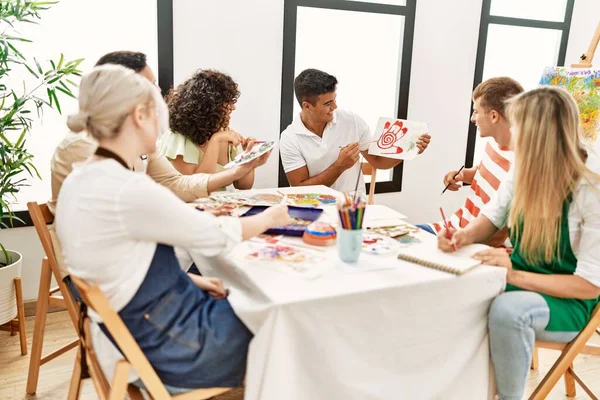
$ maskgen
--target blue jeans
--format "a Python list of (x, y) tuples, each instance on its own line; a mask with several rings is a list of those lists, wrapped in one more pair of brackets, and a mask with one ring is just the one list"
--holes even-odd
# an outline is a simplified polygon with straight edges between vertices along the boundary
[(525, 291), (515, 291), (501, 294), (492, 302), (488, 322), (490, 338), (491, 356), (494, 368), (498, 394), (501, 400), (522, 400), (527, 377), (530, 367), (535, 339), (539, 340), (565, 343), (573, 340), (580, 332), (551, 332), (545, 330), (550, 318), (550, 310), (544, 298), (537, 293)]
[(425, 231), (434, 235), (437, 235), (435, 231), (427, 224), (418, 224), (415, 226)]

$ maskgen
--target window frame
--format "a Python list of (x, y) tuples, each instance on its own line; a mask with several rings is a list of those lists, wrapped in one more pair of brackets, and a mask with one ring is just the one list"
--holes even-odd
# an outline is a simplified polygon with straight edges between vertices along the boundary
[[(407, 0), (404, 6), (377, 3), (372, 3), (350, 0), (285, 0), (284, 7), (284, 24), (281, 93), (280, 133), (284, 131), (293, 119), (295, 97), (294, 93), (293, 82), (296, 75), (295, 66), (296, 53), (297, 15), (298, 7), (304, 7), (334, 10), (363, 12), (393, 15), (399, 15), (404, 17), (404, 28), (402, 46), (402, 60), (400, 66), (400, 73), (397, 118), (407, 119), (414, 34), (416, 7), (417, 0)], [(383, 193), (398, 192), (402, 190), (403, 162), (394, 168), (392, 180), (388, 181), (377, 182), (375, 193)], [(279, 172), (278, 181), (279, 187), (288, 187), (289, 185), (280, 156), (279, 163)], [(367, 193), (370, 189), (370, 183), (366, 183)]]
[[(561, 39), (558, 56), (557, 65), (564, 65), (572, 18), (574, 5), (574, 0), (567, 0), (567, 4), (565, 10), (565, 16), (562, 22), (539, 20), (522, 18), (491, 15), (491, 5), (493, 0), (483, 0), (481, 16), (475, 69), (473, 87), (473, 91), (482, 82), (485, 63), (485, 55), (487, 47), (488, 31), (490, 24), (499, 25), (505, 25), (519, 27), (548, 29), (561, 31)], [(477, 128), (473, 123), (469, 124), (467, 144), (465, 159), (465, 167), (469, 168), (473, 166), (477, 136)], [(469, 117), (473, 112), (473, 104), (471, 105)]]

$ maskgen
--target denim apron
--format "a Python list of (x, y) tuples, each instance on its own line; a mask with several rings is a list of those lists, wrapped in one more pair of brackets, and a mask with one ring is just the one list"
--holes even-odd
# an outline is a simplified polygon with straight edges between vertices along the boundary
[[(131, 301), (121, 310), (119, 314), (162, 381), (166, 385), (179, 388), (230, 387), (241, 386), (245, 374), (248, 348), (252, 335), (235, 314), (227, 300), (215, 300), (206, 292), (198, 288), (180, 268), (172, 247), (158, 244), (151, 264), (143, 282)], [(101, 325), (102, 330), (107, 333), (105, 327)]]

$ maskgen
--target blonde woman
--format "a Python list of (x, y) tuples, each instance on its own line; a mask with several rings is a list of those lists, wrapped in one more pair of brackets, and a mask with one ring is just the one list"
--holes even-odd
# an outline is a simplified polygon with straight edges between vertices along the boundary
[(513, 172), (500, 188), (496, 199), (489, 203), (478, 218), (463, 230), (453, 231), (451, 240), (446, 239), (445, 232), (438, 236), (438, 246), (445, 251), (452, 251), (452, 243), (458, 247), (477, 242), (483, 242), (504, 226), (508, 226), (514, 250), (509, 256), (504, 249), (495, 249), (482, 252), (474, 256), (487, 264), (507, 268), (507, 291), (495, 299), (490, 309), (489, 322), (491, 350), (499, 396), (502, 400), (518, 399), (522, 398), (535, 340), (570, 342), (588, 322), (600, 295), (600, 174), (600, 161), (597, 154), (584, 148), (580, 140), (579, 114), (576, 103), (566, 91), (556, 88), (542, 87), (517, 96), (508, 102), (508, 113), (513, 133), (512, 140), (516, 157)]
[[(166, 106), (156, 87), (135, 72), (122, 67), (106, 65), (95, 69), (83, 78), (80, 85), (79, 112), (69, 117), (68, 124), (73, 132), (87, 130), (99, 143), (98, 149), (86, 163), (75, 167), (62, 186), (56, 211), (56, 227), (69, 272), (99, 287), (122, 318), (162, 380), (173, 393), (201, 387), (239, 386), (244, 378), (247, 352), (251, 334), (236, 316), (225, 297), (226, 293), (220, 280), (187, 274), (181, 270), (172, 245), (186, 249), (196, 263), (209, 264), (211, 258), (225, 253), (241, 241), (261, 233), (268, 228), (289, 223), (289, 217), (285, 206), (272, 207), (261, 215), (241, 219), (215, 216), (198, 212), (181, 201), (170, 191), (143, 174), (134, 173), (131, 168), (140, 155), (154, 153), (159, 132), (168, 130), (168, 124), (159, 124), (167, 118)], [(96, 326), (93, 340), (100, 360), (105, 369), (114, 366), (115, 356), (100, 330)]]

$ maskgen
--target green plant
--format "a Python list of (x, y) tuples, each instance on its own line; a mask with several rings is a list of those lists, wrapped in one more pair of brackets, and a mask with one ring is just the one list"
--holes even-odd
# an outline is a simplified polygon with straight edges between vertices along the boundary
[[(72, 89), (78, 85), (68, 78), (82, 75), (78, 68), (83, 59), (67, 61), (61, 53), (57, 61), (50, 60), (42, 64), (34, 57), (27, 58), (18, 48), (31, 41), (22, 36), (15, 27), (20, 24), (37, 24), (41, 18), (39, 13), (48, 9), (57, 2), (51, 1), (0, 0), (0, 216), (0, 229), (13, 227), (13, 220), (22, 221), (11, 211), (11, 203), (16, 202), (16, 195), (22, 187), (29, 185), (28, 178), (41, 178), (33, 162), (33, 155), (29, 153), (25, 144), (34, 122), (42, 117), (45, 107), (55, 109), (61, 114), (59, 95), (75, 98)], [(33, 83), (30, 90), (24, 81), (16, 87), (11, 87), (9, 80), (11, 73), (20, 69), (27, 70)], [(0, 242), (0, 249), (10, 265), (11, 261), (5, 247)]]

